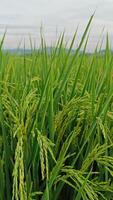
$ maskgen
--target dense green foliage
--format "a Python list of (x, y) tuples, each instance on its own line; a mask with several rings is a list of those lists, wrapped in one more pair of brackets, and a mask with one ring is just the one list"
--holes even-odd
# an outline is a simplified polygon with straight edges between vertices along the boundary
[[(71, 51), (76, 40), (76, 32), (73, 38), (68, 52), (64, 43), (64, 34), (62, 34), (54, 48), (48, 53), (43, 36), (41, 39), (41, 51), (32, 50), (32, 55), (16, 55), (4, 54), (0, 49), (0, 200), (63, 200), (96, 200), (113, 199), (113, 56), (110, 50), (108, 36), (106, 40), (106, 50), (104, 55), (100, 55), (101, 49), (101, 45), (97, 47), (92, 55), (85, 54), (88, 38), (88, 32), (92, 17), (91, 17), (78, 47), (75, 51)], [(0, 48), (2, 49), (3, 39)], [(83, 49), (82, 54), (81, 52), (81, 46)]]

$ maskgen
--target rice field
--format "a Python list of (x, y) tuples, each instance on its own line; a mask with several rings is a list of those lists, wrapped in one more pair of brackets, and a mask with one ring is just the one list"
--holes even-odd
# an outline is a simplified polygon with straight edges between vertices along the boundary
[(93, 16), (92, 16), (89, 21), (77, 49), (72, 51), (76, 39), (77, 31), (73, 36), (72, 41), (68, 50), (64, 44), (64, 32), (58, 39), (54, 48), (51, 48), (49, 53), (44, 39), (41, 35), (41, 51), (33, 49), (30, 55), (21, 55), (6, 53), (2, 51), (5, 35), (3, 37), (0, 46), (0, 200), (106, 200), (113, 200), (113, 55), (111, 51), (108, 36), (106, 38), (106, 48), (104, 54), (101, 54), (101, 44), (98, 43), (96, 48), (93, 54), (89, 55), (85, 53), (89, 36), (89, 31)]

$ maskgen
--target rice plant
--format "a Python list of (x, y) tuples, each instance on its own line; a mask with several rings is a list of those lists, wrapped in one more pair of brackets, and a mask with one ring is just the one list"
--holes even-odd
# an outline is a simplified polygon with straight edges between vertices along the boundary
[(41, 46), (39, 50), (33, 49), (30, 55), (21, 55), (5, 53), (2, 49), (5, 37), (5, 33), (0, 45), (0, 200), (96, 200), (109, 200), (113, 199), (113, 55), (110, 47), (108, 35), (106, 38), (106, 49), (104, 54), (101, 54), (101, 44), (98, 44), (92, 55), (85, 54), (89, 37), (89, 31), (93, 16), (92, 14), (87, 25), (77, 49), (73, 49), (76, 41), (77, 30), (67, 51), (65, 40), (65, 33), (61, 34), (55, 46), (50, 48), (49, 52), (43, 36), (41, 34)]

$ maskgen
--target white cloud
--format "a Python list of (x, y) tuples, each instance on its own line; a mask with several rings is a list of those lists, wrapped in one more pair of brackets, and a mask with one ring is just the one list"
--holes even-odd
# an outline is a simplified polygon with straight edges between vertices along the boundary
[[(68, 34), (71, 35), (74, 30), (75, 30), (77, 25), (80, 24), (80, 31), (82, 32), (85, 24), (87, 23), (88, 19), (92, 13), (96, 10), (95, 18), (93, 23), (93, 27), (92, 31), (95, 36), (98, 37), (103, 27), (104, 26), (105, 26), (105, 30), (109, 32), (111, 36), (113, 33), (113, 0), (94, 0), (96, 1), (88, 0), (0, 0), (0, 24), (4, 25), (4, 27), (0, 26), (0, 34), (3, 30), (3, 28), (7, 25), (11, 26), (9, 31), (8, 32), (10, 36), (8, 37), (10, 38), (12, 34), (17, 35), (26, 35), (27, 31), (35, 35), (38, 34), (41, 22), (42, 22), (44, 26), (49, 39), (50, 40), (49, 34), (53, 39), (55, 36), (56, 32), (56, 27), (58, 27), (59, 31), (61, 31), (65, 28), (66, 29)], [(15, 40), (14, 38), (14, 44), (17, 39)], [(37, 29), (33, 28), (36, 27)]]

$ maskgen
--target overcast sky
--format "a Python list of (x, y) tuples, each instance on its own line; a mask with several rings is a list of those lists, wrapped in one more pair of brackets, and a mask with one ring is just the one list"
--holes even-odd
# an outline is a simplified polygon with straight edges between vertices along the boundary
[(66, 31), (68, 40), (76, 29), (77, 25), (79, 25), (79, 38), (83, 31), (86, 24), (88, 20), (92, 13), (96, 10), (95, 16), (92, 25), (91, 41), (90, 48), (93, 48), (97, 41), (97, 40), (101, 33), (104, 26), (104, 35), (108, 30), (111, 40), (113, 36), (113, 0), (94, 0), (96, 1), (90, 0), (0, 0), (0, 35), (2, 35), (7, 26), (7, 35), (5, 45), (7, 48), (11, 48), (16, 47), (17, 44), (22, 37), (27, 38), (29, 34), (35, 39), (39, 37), (40, 27), (42, 23), (45, 34), (48, 43), (56, 39), (58, 33), (59, 33), (65, 29)]

